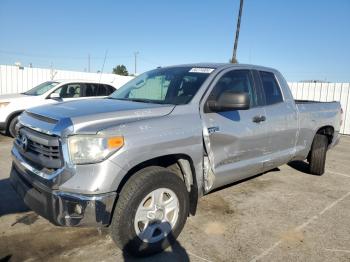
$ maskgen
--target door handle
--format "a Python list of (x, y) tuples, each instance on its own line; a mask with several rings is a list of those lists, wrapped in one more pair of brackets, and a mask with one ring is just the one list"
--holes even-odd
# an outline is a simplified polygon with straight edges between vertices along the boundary
[(261, 115), (262, 116), (254, 116), (253, 118), (253, 122), (258, 123), (265, 121), (266, 121), (266, 117)]

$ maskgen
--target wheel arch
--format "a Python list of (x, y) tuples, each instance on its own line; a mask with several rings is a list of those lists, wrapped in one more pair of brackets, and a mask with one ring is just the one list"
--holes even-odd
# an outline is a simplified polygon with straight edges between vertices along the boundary
[(6, 119), (6, 123), (5, 130), (7, 133), (10, 125), (10, 123), (14, 117), (15, 118), (17, 116), (18, 116), (24, 112), (26, 110), (19, 110), (12, 112)]
[(334, 135), (334, 127), (330, 125), (326, 125), (328, 126), (323, 126), (319, 128), (315, 134), (316, 136), (316, 134), (320, 134), (325, 135), (328, 139), (328, 145), (332, 143)]
[(310, 149), (306, 158), (309, 163), (310, 161), (310, 157), (312, 146), (314, 140), (316, 135), (318, 134), (325, 135), (328, 139), (328, 145), (330, 145), (332, 143), (334, 135), (334, 127), (330, 125), (325, 125), (327, 126), (323, 126), (319, 128), (318, 128), (313, 137), (313, 139), (310, 146)]
[(193, 161), (191, 157), (185, 154), (171, 154), (153, 158), (142, 162), (133, 167), (128, 171), (119, 184), (117, 189), (117, 193), (120, 193), (123, 187), (133, 174), (142, 169), (151, 166), (158, 166), (166, 168), (180, 176), (183, 180), (189, 194), (190, 204), (190, 214), (195, 216), (197, 206), (198, 198), (198, 186), (196, 177), (196, 173)]

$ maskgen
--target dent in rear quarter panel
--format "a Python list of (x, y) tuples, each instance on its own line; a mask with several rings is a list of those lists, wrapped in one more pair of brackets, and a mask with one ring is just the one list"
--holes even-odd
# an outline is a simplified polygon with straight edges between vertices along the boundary
[[(203, 155), (202, 132), (202, 123), (197, 110), (191, 105), (186, 105), (176, 106), (172, 113), (162, 117), (158, 117), (141, 121), (131, 122), (116, 128), (107, 129), (103, 131), (104, 133), (121, 134), (124, 136), (125, 143), (124, 147), (109, 159), (122, 168), (127, 172), (137, 165), (151, 159), (162, 156), (174, 154), (183, 154), (187, 155), (192, 159), (195, 169), (198, 188), (202, 188), (202, 165)], [(117, 175), (113, 184), (118, 184), (123, 178)]]

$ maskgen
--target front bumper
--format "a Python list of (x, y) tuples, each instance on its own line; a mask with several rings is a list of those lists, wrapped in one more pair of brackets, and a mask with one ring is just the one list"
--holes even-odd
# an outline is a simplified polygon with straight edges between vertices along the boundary
[(37, 181), (35, 183), (26, 177), (25, 172), (16, 166), (16, 163), (13, 163), (10, 176), (10, 180), (12, 185), (16, 191), (23, 200), (26, 205), (41, 216), (47, 219), (52, 223), (59, 226), (109, 226), (112, 215), (113, 206), (116, 199), (116, 192), (96, 195), (86, 195), (52, 190)]

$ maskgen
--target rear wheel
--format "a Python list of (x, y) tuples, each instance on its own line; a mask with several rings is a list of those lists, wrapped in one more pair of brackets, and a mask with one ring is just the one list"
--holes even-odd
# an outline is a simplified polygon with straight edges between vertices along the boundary
[(312, 145), (309, 157), (309, 169), (311, 174), (317, 175), (321, 175), (325, 172), (326, 152), (327, 154), (328, 144), (328, 139), (325, 135), (317, 134), (316, 134)]
[(17, 123), (18, 123), (18, 116), (14, 116), (16, 117), (13, 117), (10, 121), (8, 128), (8, 133), (11, 137), (15, 137), (16, 136), (16, 132), (15, 128)]
[(126, 183), (121, 192), (114, 212), (110, 229), (111, 236), (117, 245), (124, 251), (132, 255), (139, 256), (153, 254), (161, 251), (173, 244), (183, 228), (189, 212), (189, 196), (183, 180), (173, 172), (161, 167), (147, 167), (134, 174)]

